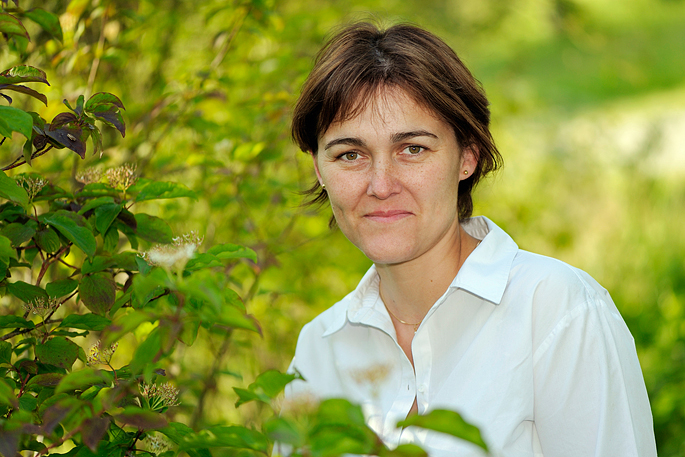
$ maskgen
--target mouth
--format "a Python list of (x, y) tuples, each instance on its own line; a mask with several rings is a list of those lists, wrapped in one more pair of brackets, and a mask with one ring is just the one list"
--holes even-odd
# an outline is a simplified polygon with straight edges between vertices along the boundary
[(405, 218), (414, 215), (410, 212), (405, 210), (390, 210), (388, 211), (376, 211), (365, 214), (364, 218), (375, 222), (388, 223), (398, 221)]

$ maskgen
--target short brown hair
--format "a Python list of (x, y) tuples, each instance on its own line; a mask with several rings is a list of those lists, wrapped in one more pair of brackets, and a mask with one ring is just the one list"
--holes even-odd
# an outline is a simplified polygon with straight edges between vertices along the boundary
[[(400, 88), (453, 127), (460, 148), (473, 147), (478, 156), (478, 164), (472, 175), (459, 184), (458, 211), (460, 221), (470, 217), (473, 207), (471, 192), (480, 179), (500, 166), (502, 161), (489, 130), (490, 114), (487, 99), (480, 85), (453, 50), (438, 37), (416, 26), (400, 24), (384, 29), (367, 22), (360, 22), (344, 27), (327, 42), (317, 56), (314, 67), (306, 81), (294, 110), (292, 125), (292, 137), (302, 150), (317, 155), (319, 137), (325, 133), (332, 123), (351, 119), (364, 110), (367, 104), (381, 88)], [(317, 182), (305, 193), (311, 197), (308, 203), (322, 203), (326, 201), (326, 193)]]

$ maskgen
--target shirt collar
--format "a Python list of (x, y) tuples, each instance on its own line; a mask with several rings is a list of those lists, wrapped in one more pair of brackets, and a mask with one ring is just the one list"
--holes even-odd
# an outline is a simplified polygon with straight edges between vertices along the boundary
[[(510, 236), (485, 216), (471, 218), (461, 225), (467, 233), (482, 241), (467, 258), (449, 287), (451, 289), (462, 289), (493, 303), (499, 304), (506, 288), (512, 263), (519, 248)], [(323, 335), (324, 337), (339, 331), (347, 322), (356, 323), (363, 322), (367, 324), (375, 323), (376, 326), (383, 328), (390, 322), (380, 300), (379, 285), (380, 279), (373, 264), (363, 277), (355, 290), (343, 299), (337, 306), (330, 324)]]

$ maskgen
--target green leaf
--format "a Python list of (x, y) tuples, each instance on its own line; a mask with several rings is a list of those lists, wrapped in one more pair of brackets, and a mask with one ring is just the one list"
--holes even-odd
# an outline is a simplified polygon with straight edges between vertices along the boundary
[(84, 330), (101, 331), (107, 326), (111, 324), (111, 320), (96, 314), (91, 313), (82, 315), (75, 314), (71, 314), (64, 318), (64, 320), (60, 323), (59, 327), (68, 328), (75, 328)]
[(135, 214), (135, 218), (137, 226), (136, 233), (139, 237), (147, 241), (164, 244), (173, 242), (173, 233), (167, 222), (160, 218), (142, 213)]
[(49, 227), (45, 227), (37, 232), (34, 237), (37, 245), (44, 251), (48, 253), (53, 254), (57, 252), (61, 248), (61, 243), (59, 237), (55, 231)]
[(27, 384), (28, 388), (35, 385), (43, 387), (56, 387), (60, 382), (65, 375), (61, 373), (43, 373), (45, 374), (40, 374), (33, 377), (31, 379)]
[(99, 370), (87, 367), (73, 371), (62, 378), (54, 393), (56, 394), (75, 390), (79, 390), (83, 391), (95, 384), (101, 384), (108, 381), (107, 377)]
[(49, 85), (45, 73), (41, 70), (37, 68), (25, 65), (21, 65), (9, 69), (1, 73), (0, 74), (0, 84), (8, 84), (32, 82), (41, 82)]
[[(81, 425), (81, 435), (84, 443), (91, 451), (96, 452), (98, 449), (98, 445), (104, 436), (109, 427), (111, 419), (107, 416), (102, 417), (94, 417), (85, 419)], [(107, 456), (112, 455), (109, 449), (107, 451)]]
[(4, 172), (0, 172), (0, 197), (1, 197), (19, 204), (24, 207), (28, 207), (28, 196), (24, 188), (18, 185), (15, 180), (7, 176)]
[(46, 300), (48, 299), (48, 295), (45, 290), (37, 286), (21, 281), (17, 281), (13, 283), (7, 283), (7, 288), (8, 292), (26, 303), (35, 303), (37, 300), (42, 298)]
[(22, 317), (11, 315), (5, 316), (0, 316), (0, 328), (34, 328), (35, 324), (32, 322), (22, 318)]
[(223, 260), (226, 259), (247, 258), (257, 263), (257, 258), (256, 254), (252, 249), (237, 245), (231, 244), (219, 244), (211, 247), (206, 253), (212, 254), (218, 258)]
[(130, 364), (130, 368), (133, 373), (139, 373), (147, 365), (155, 361), (155, 359), (160, 352), (162, 347), (161, 329), (158, 327), (152, 331), (136, 350)]
[(12, 243), (9, 238), (4, 236), (0, 236), (0, 262), (9, 265), (9, 259), (12, 258), (18, 261), (16, 250), (12, 247)]
[(28, 87), (22, 85), (6, 84), (0, 84), (0, 90), (10, 90), (16, 92), (25, 94), (33, 97), (41, 101), (47, 106), (47, 97), (43, 94), (35, 90)]
[(103, 315), (107, 313), (114, 304), (116, 295), (116, 289), (114, 281), (110, 274), (104, 273), (95, 273), (95, 274), (84, 276), (81, 280), (79, 286), (79, 297), (88, 309), (97, 314)]
[(121, 414), (115, 415), (114, 419), (118, 422), (137, 427), (144, 430), (151, 430), (162, 429), (168, 425), (166, 418), (162, 415), (149, 410), (145, 410), (134, 406), (127, 406)]
[(37, 358), (43, 363), (60, 367), (69, 370), (78, 357), (79, 350), (79, 346), (65, 338), (59, 337), (55, 337), (42, 344), (37, 344), (35, 350)]
[(426, 415), (413, 415), (402, 421), (398, 422), (397, 427), (415, 426), (448, 434), (455, 437), (463, 439), (479, 446), (486, 451), (489, 449), (484, 441), (478, 428), (466, 422), (457, 412), (438, 409), (430, 412)]
[(0, 341), (0, 364), (7, 364), (11, 365), (12, 345), (8, 342), (4, 341)]
[(428, 453), (418, 446), (414, 444), (403, 444), (392, 450), (385, 450), (379, 455), (382, 457), (428, 457)]
[(18, 404), (16, 397), (14, 393), (14, 389), (7, 384), (1, 377), (0, 380), (0, 404), (2, 404), (13, 407), (16, 407)]
[(63, 279), (46, 284), (46, 291), (49, 296), (54, 297), (60, 298), (68, 295), (72, 293), (78, 286), (78, 281), (71, 279)]
[(136, 197), (137, 202), (156, 199), (167, 199), (185, 197), (189, 197), (193, 199), (197, 199), (197, 195), (183, 184), (170, 182), (160, 182), (154, 181), (142, 188)]
[(101, 234), (105, 234), (114, 220), (115, 220), (123, 208), (123, 204), (112, 203), (108, 203), (100, 206), (95, 209), (96, 225), (95, 223), (97, 229)]
[(43, 222), (51, 225), (55, 228), (90, 257), (94, 256), (97, 247), (97, 243), (91, 231), (87, 226), (84, 218), (74, 213), (64, 210), (59, 210), (54, 213), (50, 213), (43, 217)]
[(24, 15), (39, 25), (44, 30), (54, 38), (61, 42), (63, 41), (63, 34), (59, 19), (57, 16), (40, 8), (36, 8), (25, 12)]
[(125, 335), (134, 331), (142, 324), (145, 322), (155, 321), (155, 317), (145, 311), (135, 310), (125, 314), (121, 314), (115, 317), (112, 323), (104, 332), (102, 340), (102, 345), (108, 347)]
[(13, 247), (17, 247), (31, 239), (36, 232), (37, 223), (33, 220), (29, 220), (24, 223), (12, 223), (7, 225), (0, 230), (0, 235), (6, 237), (10, 240)]
[(245, 427), (235, 426), (216, 426), (209, 427), (197, 433), (189, 433), (182, 438), (182, 443), (179, 444), (181, 450), (203, 448), (225, 447), (243, 449), (250, 449), (266, 453), (268, 448), (268, 442), (266, 438), (263, 434)]
[(74, 110), (77, 114), (80, 117), (83, 112), (84, 105), (85, 101), (84, 95), (79, 95), (79, 96), (77, 100), (76, 107)]
[(35, 410), (37, 406), (38, 402), (37, 398), (29, 394), (23, 394), (19, 399), (19, 406), (22, 410), (30, 412)]
[(0, 33), (8, 35), (15, 35), (24, 37), (28, 40), (29, 36), (24, 26), (18, 19), (11, 15), (6, 13), (0, 13)]
[(13, 131), (19, 132), (28, 139), (31, 139), (33, 124), (33, 120), (31, 116), (23, 110), (8, 106), (0, 106), (0, 135), (11, 138)]
[(96, 107), (102, 105), (113, 105), (121, 109), (125, 109), (123, 104), (120, 99), (116, 96), (110, 93), (104, 92), (100, 92), (92, 95), (89, 99), (85, 105), (86, 112), (91, 111)]
[(95, 256), (92, 260), (88, 260), (84, 261), (81, 271), (82, 274), (85, 275), (96, 272), (102, 271), (111, 267), (116, 263), (113, 257), (107, 256)]
[(103, 196), (99, 197), (89, 200), (77, 213), (82, 215), (88, 211), (109, 203), (114, 203), (114, 198), (111, 196)]

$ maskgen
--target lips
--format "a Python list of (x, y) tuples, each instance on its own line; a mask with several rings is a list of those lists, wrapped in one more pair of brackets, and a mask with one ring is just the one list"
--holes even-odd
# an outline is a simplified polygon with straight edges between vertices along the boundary
[(414, 214), (410, 212), (405, 210), (390, 210), (386, 211), (376, 211), (365, 214), (364, 217), (369, 220), (377, 222), (388, 223), (397, 221), (413, 215)]

